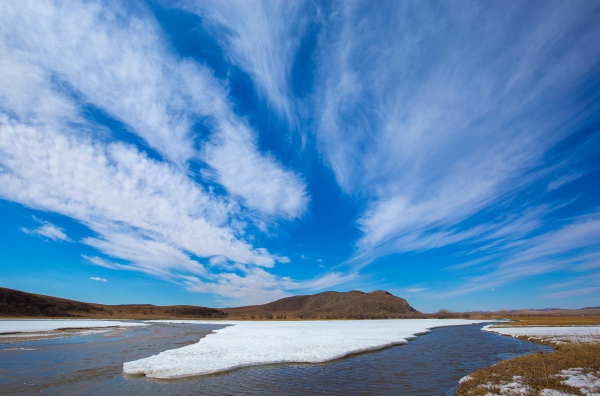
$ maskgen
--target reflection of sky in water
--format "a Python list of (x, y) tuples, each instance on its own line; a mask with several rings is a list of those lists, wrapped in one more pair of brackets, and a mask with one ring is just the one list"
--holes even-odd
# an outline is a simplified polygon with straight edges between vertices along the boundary
[[(123, 375), (122, 363), (154, 355), (162, 351), (189, 345), (220, 325), (192, 325), (156, 324), (145, 328), (132, 328), (127, 331), (103, 334), (93, 334), (76, 337), (5, 344), (0, 343), (0, 389), (9, 394), (30, 394), (42, 391), (47, 394), (141, 394), (158, 395), (181, 394), (200, 394), (219, 395), (224, 393), (261, 395), (276, 394), (349, 394), (441, 394), (452, 391), (460, 378), (480, 368), (520, 354), (549, 348), (524, 341), (481, 331), (481, 325), (450, 327), (435, 329), (430, 334), (418, 337), (406, 345), (353, 356), (322, 364), (289, 364), (251, 367), (221, 374), (178, 380), (161, 381)], [(5, 348), (34, 348), (36, 351), (14, 350), (1, 350)]]

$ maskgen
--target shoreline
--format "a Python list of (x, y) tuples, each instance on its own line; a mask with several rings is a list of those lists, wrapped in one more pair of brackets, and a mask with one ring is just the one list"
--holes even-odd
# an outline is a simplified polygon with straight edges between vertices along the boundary
[(538, 320), (536, 325), (530, 326), (521, 324), (513, 327), (508, 324), (486, 326), (483, 330), (497, 333), (503, 336), (520, 339), (555, 348), (552, 352), (538, 352), (506, 360), (492, 366), (485, 367), (460, 379), (455, 396), (487, 395), (509, 395), (513, 394), (550, 396), (595, 395), (600, 393), (600, 326), (586, 325), (575, 325), (559, 326), (551, 324), (542, 327)]

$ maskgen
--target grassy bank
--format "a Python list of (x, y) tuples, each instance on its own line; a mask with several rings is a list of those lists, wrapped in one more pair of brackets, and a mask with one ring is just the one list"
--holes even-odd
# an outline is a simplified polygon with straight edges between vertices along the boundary
[[(553, 343), (539, 338), (527, 337), (520, 337), (536, 342), (551, 345), (556, 349), (552, 352), (540, 352), (507, 360), (492, 366), (484, 368), (464, 378), (456, 392), (456, 396), (471, 395), (534, 395), (551, 396), (584, 395), (600, 394), (600, 336), (596, 336), (590, 341), (585, 342), (576, 339), (568, 343)], [(505, 324), (505, 326), (545, 326), (596, 325), (600, 324), (600, 317), (533, 317), (523, 318), (519, 321)]]
[(600, 326), (600, 316), (521, 316), (517, 317), (508, 317), (512, 321), (495, 325), (495, 327), (500, 327), (504, 326), (509, 327), (532, 326)]

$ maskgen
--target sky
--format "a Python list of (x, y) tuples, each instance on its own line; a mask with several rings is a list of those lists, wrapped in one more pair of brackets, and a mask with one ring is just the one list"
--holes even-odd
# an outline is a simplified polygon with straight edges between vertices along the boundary
[(184, 304), (223, 307), (263, 303), (293, 295), (325, 291), (386, 290), (405, 299), (419, 311), (432, 312), (442, 308), (460, 311), (531, 308), (600, 306), (600, 23), (600, 2), (596, 1), (289, 1), (18, 1), (0, 3), (0, 286), (83, 301), (111, 304), (133, 303)]

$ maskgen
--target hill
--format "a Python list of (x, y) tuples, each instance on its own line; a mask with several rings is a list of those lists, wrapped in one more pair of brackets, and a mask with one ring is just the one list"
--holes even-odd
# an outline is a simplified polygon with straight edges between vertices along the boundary
[(173, 306), (158, 306), (147, 304), (109, 305), (95, 304), (36, 294), (0, 287), (0, 317), (18, 318), (23, 317), (83, 318), (138, 319), (221, 319), (225, 318), (236, 319), (336, 319), (341, 318), (356, 319), (410, 317), (420, 314), (403, 299), (384, 291), (376, 291), (369, 293), (354, 291), (341, 293), (337, 292), (325, 292), (313, 295), (287, 297), (267, 304), (234, 308), (216, 309), (204, 307), (183, 305)]
[(80, 302), (72, 300), (24, 292), (0, 287), (0, 317), (20, 318), (18, 317), (89, 318), (165, 319), (182, 318), (192, 319), (223, 318), (227, 316), (223, 311), (211, 308), (184, 305), (178, 306), (156, 306), (148, 304), (136, 305), (106, 305)]
[(360, 291), (340, 292), (330, 291), (312, 295), (293, 296), (262, 305), (247, 306), (221, 309), (232, 318), (251, 319), (283, 319), (287, 318), (310, 319), (359, 319), (404, 317), (421, 314), (409, 305), (406, 300), (395, 296), (385, 291), (377, 291), (366, 293)]

